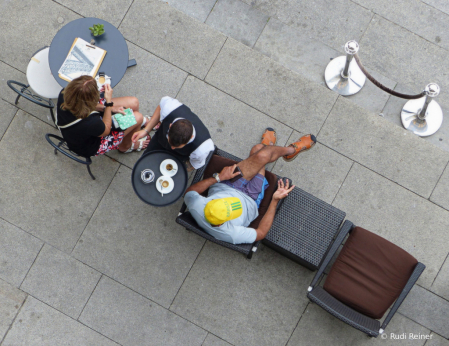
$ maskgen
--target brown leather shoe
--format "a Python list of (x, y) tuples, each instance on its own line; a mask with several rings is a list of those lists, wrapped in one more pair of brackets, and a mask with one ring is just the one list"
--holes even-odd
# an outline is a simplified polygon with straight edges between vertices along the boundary
[(276, 133), (274, 129), (272, 128), (266, 128), (266, 129), (262, 136), (261, 143), (268, 146), (269, 145), (275, 145), (276, 143)]
[(288, 162), (289, 162), (295, 159), (300, 152), (305, 151), (311, 148), (315, 145), (316, 141), (316, 137), (313, 135), (309, 134), (300, 138), (298, 141), (288, 145), (294, 148), (295, 148), (295, 152), (293, 154), (289, 155), (283, 156), (283, 159)]

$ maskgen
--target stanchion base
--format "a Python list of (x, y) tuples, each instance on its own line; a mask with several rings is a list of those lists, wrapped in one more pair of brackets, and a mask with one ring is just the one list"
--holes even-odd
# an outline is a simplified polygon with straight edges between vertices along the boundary
[(340, 75), (344, 69), (346, 62), (346, 56), (341, 56), (333, 59), (327, 66), (325, 72), (325, 81), (329, 89), (333, 90), (341, 95), (346, 96), (352, 95), (360, 91), (364, 85), (366, 80), (366, 77), (360, 69), (354, 59), (350, 62), (348, 74), (349, 74), (349, 78), (344, 78)]
[(408, 130), (412, 132), (421, 137), (429, 136), (433, 134), (441, 127), (443, 119), (443, 113), (441, 108), (439, 104), (433, 99), (429, 104), (427, 110), (427, 115), (423, 123), (419, 123), (417, 119), (417, 115), (421, 110), (424, 105), (425, 97), (413, 100), (409, 100), (404, 106), (401, 112), (401, 118), (403, 126)]

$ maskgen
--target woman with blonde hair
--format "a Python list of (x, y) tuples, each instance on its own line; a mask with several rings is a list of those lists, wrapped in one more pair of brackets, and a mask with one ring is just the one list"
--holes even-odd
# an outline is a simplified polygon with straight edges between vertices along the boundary
[[(133, 134), (141, 127), (143, 120), (142, 114), (138, 112), (138, 100), (134, 97), (128, 97), (112, 98), (113, 91), (109, 84), (104, 85), (104, 102), (100, 102), (100, 94), (95, 79), (89, 76), (82, 76), (73, 80), (61, 92), (58, 98), (56, 120), (56, 124), (59, 128), (70, 149), (81, 156), (89, 157), (103, 154), (111, 150), (117, 149), (124, 154), (135, 150), (139, 151), (147, 146), (149, 142), (145, 137), (138, 143), (132, 143), (131, 139)], [(119, 129), (112, 129), (112, 113), (123, 113), (125, 108), (132, 108), (137, 123), (123, 131)]]

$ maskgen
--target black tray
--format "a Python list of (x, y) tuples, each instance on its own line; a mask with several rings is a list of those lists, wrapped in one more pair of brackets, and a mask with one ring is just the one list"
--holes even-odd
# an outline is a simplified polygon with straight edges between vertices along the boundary
[[(156, 150), (154, 151), (148, 152), (141, 156), (134, 166), (132, 173), (132, 186), (137, 196), (144, 202), (153, 206), (164, 207), (173, 204), (182, 197), (187, 187), (188, 177), (187, 171), (185, 165), (176, 157), (167, 151), (163, 150)], [(161, 162), (166, 159), (172, 159), (178, 164), (178, 172), (172, 178), (174, 182), (174, 188), (172, 192), (166, 194), (162, 197), (160, 192), (156, 188), (155, 184), (157, 180), (162, 174), (159, 169)], [(141, 171), (145, 169), (151, 169), (155, 174), (155, 178), (153, 182), (146, 184), (141, 180)]]

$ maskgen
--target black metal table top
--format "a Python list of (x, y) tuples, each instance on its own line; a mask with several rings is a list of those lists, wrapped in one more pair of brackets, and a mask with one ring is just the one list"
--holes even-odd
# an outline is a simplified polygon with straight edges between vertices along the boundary
[[(57, 32), (51, 43), (49, 53), (49, 63), (51, 71), (55, 79), (63, 88), (69, 83), (59, 77), (58, 72), (69, 52), (75, 38), (79, 37), (90, 43), (92, 37), (95, 41), (95, 45), (107, 51), (103, 61), (98, 72), (105, 72), (105, 74), (111, 77), (111, 87), (117, 85), (125, 74), (128, 64), (129, 57), (127, 44), (123, 36), (117, 28), (111, 24), (103, 20), (96, 18), (81, 18), (68, 23)], [(94, 37), (89, 29), (94, 24), (104, 24), (105, 33), (100, 36)]]
[[(185, 165), (177, 158), (169, 152), (164, 150), (156, 150), (143, 154), (133, 167), (132, 176), (132, 184), (135, 192), (140, 199), (146, 203), (151, 205), (160, 207), (167, 206), (174, 203), (182, 197), (187, 187), (188, 177), (187, 171)], [(174, 182), (174, 188), (172, 192), (166, 194), (162, 197), (160, 192), (156, 188), (156, 181), (162, 174), (160, 170), (160, 163), (166, 159), (172, 159), (178, 164), (178, 171), (172, 178)], [(141, 172), (145, 169), (151, 169), (155, 174), (155, 178), (153, 182), (146, 184), (141, 180)]]
[(296, 187), (295, 187), (282, 205), (277, 213), (271, 229), (263, 241), (273, 245), (280, 251), (291, 254), (299, 259), (310, 268), (316, 269), (325, 255), (332, 241), (344, 219), (346, 214), (342, 211), (306, 192)]

